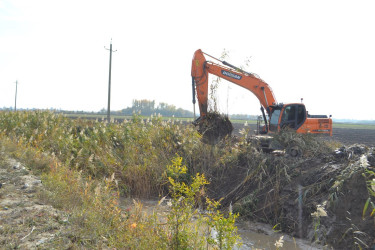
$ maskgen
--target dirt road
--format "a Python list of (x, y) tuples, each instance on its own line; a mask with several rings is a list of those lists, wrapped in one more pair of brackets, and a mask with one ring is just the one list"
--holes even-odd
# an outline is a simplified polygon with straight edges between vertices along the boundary
[(0, 246), (6, 249), (48, 249), (51, 241), (59, 240), (59, 234), (67, 229), (66, 225), (68, 220), (65, 214), (49, 205), (45, 205), (40, 199), (40, 195), (43, 191), (43, 186), (40, 178), (35, 176), (20, 163), (15, 160), (5, 156), (0, 151)]

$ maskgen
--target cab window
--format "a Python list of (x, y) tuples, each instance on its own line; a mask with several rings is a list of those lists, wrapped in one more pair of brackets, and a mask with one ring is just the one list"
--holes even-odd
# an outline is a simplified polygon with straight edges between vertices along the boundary
[(297, 127), (301, 126), (303, 123), (305, 119), (306, 115), (306, 111), (304, 106), (302, 105), (298, 105), (297, 121)]
[(281, 121), (280, 128), (284, 128), (288, 127), (294, 129), (298, 129), (303, 123), (306, 117), (306, 113), (304, 105), (295, 104), (291, 104), (291, 105), (286, 106), (283, 111)]
[(296, 117), (296, 106), (294, 105), (289, 105), (291, 106), (287, 106), (284, 110), (283, 114), (282, 119), (283, 122), (287, 122), (294, 121)]
[(277, 110), (279, 109), (275, 110), (274, 110), (271, 117), (270, 122), (270, 131), (277, 131), (278, 124), (281, 110)]

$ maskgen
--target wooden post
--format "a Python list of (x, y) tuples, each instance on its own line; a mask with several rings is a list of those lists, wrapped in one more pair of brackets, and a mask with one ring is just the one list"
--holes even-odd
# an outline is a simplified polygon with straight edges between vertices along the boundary
[(107, 116), (107, 121), (110, 122), (110, 106), (111, 90), (111, 66), (112, 56), (112, 52), (116, 52), (118, 50), (114, 51), (112, 49), (112, 38), (111, 40), (110, 47), (109, 51), (110, 51), (109, 68), (109, 75), (108, 92), (108, 99)]

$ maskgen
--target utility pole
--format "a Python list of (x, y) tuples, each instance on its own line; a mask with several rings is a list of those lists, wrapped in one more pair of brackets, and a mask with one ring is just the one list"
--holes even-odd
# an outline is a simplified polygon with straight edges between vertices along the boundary
[(111, 38), (110, 49), (108, 49), (104, 47), (106, 49), (110, 51), (109, 69), (109, 76), (108, 93), (108, 100), (107, 117), (107, 121), (110, 122), (110, 104), (111, 88), (111, 66), (112, 56), (112, 52), (116, 52), (118, 50), (113, 51), (112, 48), (112, 40)]
[(17, 101), (17, 88), (18, 82), (17, 79), (15, 83), (16, 83), (15, 97), (15, 106), (14, 110), (17, 111), (17, 105), (16, 107)]

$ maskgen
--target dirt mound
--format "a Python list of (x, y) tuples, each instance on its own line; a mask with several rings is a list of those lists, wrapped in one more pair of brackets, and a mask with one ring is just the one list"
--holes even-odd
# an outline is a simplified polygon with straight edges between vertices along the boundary
[(229, 135), (230, 136), (233, 130), (233, 126), (229, 119), (228, 120), (228, 116), (220, 114), (216, 112), (209, 112), (209, 113), (197, 122), (198, 130), (199, 133), (202, 134), (203, 141), (207, 143), (214, 144), (215, 144), (222, 139)]
[[(250, 151), (240, 157), (236, 167), (221, 169), (221, 176), (225, 176), (217, 185), (218, 189), (214, 193), (219, 194), (216, 198), (224, 198), (221, 203), (225, 206), (232, 204), (235, 212), (239, 212), (243, 219), (248, 219), (268, 223), (277, 229), (296, 237), (308, 239), (318, 244), (327, 245), (336, 249), (352, 249), (360, 247), (366, 249), (375, 246), (375, 224), (372, 205), (375, 198), (371, 193), (371, 183), (375, 177), (375, 148), (371, 148), (361, 145), (353, 145), (323, 154), (310, 151), (300, 158), (259, 153), (255, 154)], [(367, 201), (368, 209), (364, 208)]]

